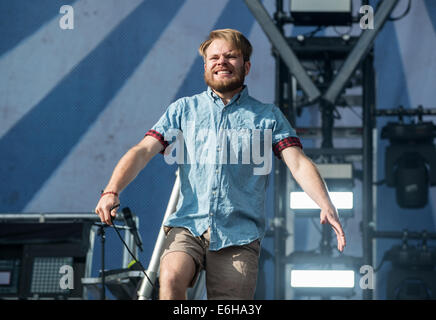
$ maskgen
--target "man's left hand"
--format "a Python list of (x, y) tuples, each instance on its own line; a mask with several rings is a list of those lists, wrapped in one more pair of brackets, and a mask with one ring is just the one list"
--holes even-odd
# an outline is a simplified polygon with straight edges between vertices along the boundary
[(337, 237), (338, 246), (337, 246), (339, 251), (341, 252), (343, 251), (346, 244), (345, 234), (341, 225), (338, 214), (336, 208), (332, 207), (334, 208), (323, 209), (321, 210), (320, 217), (320, 222), (321, 224), (325, 224), (327, 222), (331, 225), (335, 232)]

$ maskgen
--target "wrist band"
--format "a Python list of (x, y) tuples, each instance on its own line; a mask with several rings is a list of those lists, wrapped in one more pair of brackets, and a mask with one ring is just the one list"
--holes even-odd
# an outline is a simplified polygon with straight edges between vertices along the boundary
[(112, 194), (118, 197), (118, 193), (110, 191), (104, 192), (103, 190), (101, 193), (101, 197), (103, 197), (103, 196), (108, 194)]

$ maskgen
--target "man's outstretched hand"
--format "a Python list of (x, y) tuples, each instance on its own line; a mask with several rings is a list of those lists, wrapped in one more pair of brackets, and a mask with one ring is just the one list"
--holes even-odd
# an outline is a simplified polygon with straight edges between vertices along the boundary
[(321, 224), (325, 224), (327, 222), (331, 225), (335, 232), (337, 237), (338, 249), (341, 253), (346, 245), (346, 243), (345, 234), (342, 227), (341, 223), (340, 223), (338, 214), (336, 209), (333, 207), (334, 208), (323, 209), (321, 210), (320, 217), (320, 222)]

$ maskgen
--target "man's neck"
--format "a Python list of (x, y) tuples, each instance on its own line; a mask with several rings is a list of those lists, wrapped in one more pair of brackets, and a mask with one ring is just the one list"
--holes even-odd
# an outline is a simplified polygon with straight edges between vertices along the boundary
[(212, 89), (214, 93), (218, 95), (221, 99), (223, 101), (224, 105), (227, 105), (235, 95), (239, 93), (243, 90), (244, 86), (241, 86), (241, 87), (233, 91), (224, 93), (216, 91), (217, 90)]

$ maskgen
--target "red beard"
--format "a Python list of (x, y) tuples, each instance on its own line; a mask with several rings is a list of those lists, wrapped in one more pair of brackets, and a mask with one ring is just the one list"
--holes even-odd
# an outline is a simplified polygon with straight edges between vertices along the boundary
[(228, 79), (215, 80), (213, 76), (214, 76), (215, 71), (204, 71), (204, 79), (207, 85), (213, 89), (214, 91), (222, 93), (226, 93), (234, 91), (239, 88), (243, 86), (245, 77), (245, 70), (243, 65), (239, 70), (230, 70), (234, 76), (232, 78)]

